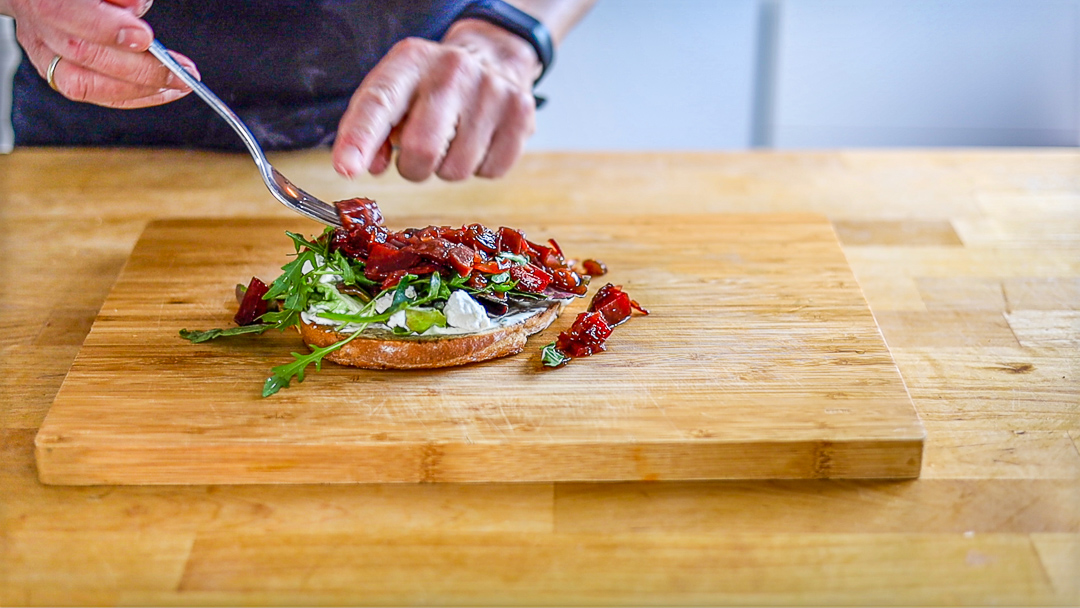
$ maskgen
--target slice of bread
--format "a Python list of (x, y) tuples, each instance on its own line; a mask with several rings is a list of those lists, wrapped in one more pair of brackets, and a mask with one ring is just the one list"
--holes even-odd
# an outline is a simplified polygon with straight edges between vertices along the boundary
[[(474, 333), (454, 335), (416, 336), (397, 336), (390, 332), (366, 331), (339, 349), (326, 355), (325, 359), (344, 365), (370, 369), (427, 369), (463, 365), (515, 354), (522, 351), (529, 336), (546, 328), (557, 318), (563, 307), (561, 301), (551, 301), (545, 306), (537, 307), (527, 316), (509, 325), (497, 324), (491, 328)], [(339, 333), (330, 327), (301, 322), (300, 332), (306, 344), (318, 347), (325, 347), (347, 338), (348, 334)]]

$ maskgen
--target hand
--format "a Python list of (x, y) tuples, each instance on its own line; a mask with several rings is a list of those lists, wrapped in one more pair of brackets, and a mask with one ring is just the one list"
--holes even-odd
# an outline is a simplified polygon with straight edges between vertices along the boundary
[[(140, 17), (150, 8), (151, 0), (0, 0), (0, 13), (15, 17), (18, 41), (41, 76), (46, 79), (48, 67), (56, 56), (62, 57), (54, 71), (53, 83), (58, 91), (69, 99), (115, 108), (136, 108), (163, 104), (187, 95), (192, 91), (146, 51), (153, 39), (152, 28)], [(193, 61), (179, 54), (171, 53), (185, 68), (198, 78)]]
[(535, 130), (535, 102), (531, 89), (542, 68), (533, 48), (522, 38), (484, 21), (466, 19), (455, 23), (441, 42), (411, 38), (398, 43), (361, 83), (340, 123), (333, 151), (334, 169), (350, 178), (366, 170), (381, 175), (392, 161), (392, 145), (398, 148), (397, 167), (400, 174), (411, 181), (422, 181), (434, 173), (444, 180), (462, 180), (474, 175), (493, 178), (505, 174), (521, 154), (525, 141)]

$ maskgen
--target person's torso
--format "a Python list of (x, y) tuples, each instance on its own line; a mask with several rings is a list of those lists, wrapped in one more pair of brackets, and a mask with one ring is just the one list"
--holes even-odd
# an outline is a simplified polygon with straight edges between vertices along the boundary
[[(268, 149), (307, 147), (331, 143), (349, 99), (367, 73), (394, 44), (407, 37), (440, 38), (468, 0), (158, 0), (144, 17), (164, 45), (191, 58), (197, 65), (203, 82), (243, 118), (259, 141)], [(223, 121), (193, 94), (167, 105), (137, 110), (115, 110), (71, 102), (51, 90), (25, 58), (16, 75), (12, 117), (17, 145), (165, 145), (238, 149), (242, 144)]]

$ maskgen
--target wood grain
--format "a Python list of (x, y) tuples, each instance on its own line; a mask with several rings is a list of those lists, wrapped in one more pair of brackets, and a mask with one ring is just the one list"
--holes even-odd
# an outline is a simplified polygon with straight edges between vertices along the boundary
[[(412, 184), (392, 175), (348, 181), (337, 178), (325, 150), (273, 155), (272, 163), (292, 179), (326, 200), (362, 195), (378, 199), (392, 221), (407, 216), (465, 221), (541, 213), (554, 221), (569, 214), (637, 215), (760, 213), (817, 213), (860, 234), (842, 248), (873, 312), (978, 312), (932, 318), (953, 345), (919, 336), (890, 349), (927, 431), (922, 477), (907, 481), (813, 480), (590, 483), (135, 486), (47, 486), (38, 482), (33, 440), (95, 316), (147, 222), (163, 218), (290, 217), (267, 194), (246, 155), (162, 150), (20, 150), (0, 157), (0, 521), (0, 605), (265, 605), (464, 604), (995, 605), (1072, 606), (1080, 605), (1080, 501), (1075, 492), (1080, 455), (1080, 365), (1075, 289), (1080, 273), (1075, 220), (1080, 219), (1080, 153), (1073, 149), (708, 153), (528, 154), (504, 180)], [(1000, 335), (1000, 320), (983, 312), (1004, 314), (1019, 345), (983, 346), (961, 335)], [(1015, 230), (998, 230), (1016, 217), (1026, 222)]]
[(566, 251), (605, 260), (613, 271), (604, 278), (621, 284), (653, 313), (618, 328), (607, 352), (554, 371), (539, 366), (539, 347), (565, 328), (588, 301), (578, 301), (521, 356), (447, 370), (393, 372), (360, 370), (330, 364), (303, 383), (266, 400), (258, 395), (269, 368), (302, 345), (294, 335), (272, 335), (193, 345), (177, 338), (178, 329), (228, 326), (233, 309), (231, 287), (254, 274), (269, 282), (292, 248), (282, 234), (308, 226), (288, 221), (172, 221), (153, 223), (145, 232), (97, 318), (37, 438), (38, 472), (45, 483), (295, 483), (429, 481), (554, 481), (836, 477), (917, 477), (924, 433), (897, 372), (827, 222), (809, 215), (674, 217), (649, 226), (646, 218), (606, 221), (588, 216), (568, 223), (516, 223), (529, 233), (557, 236)]

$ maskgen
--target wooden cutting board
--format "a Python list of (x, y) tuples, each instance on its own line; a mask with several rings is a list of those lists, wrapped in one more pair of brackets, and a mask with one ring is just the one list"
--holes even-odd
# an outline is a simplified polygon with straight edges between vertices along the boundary
[[(269, 282), (292, 250), (284, 230), (313, 234), (320, 228), (303, 220), (175, 220), (155, 222), (146, 229), (99, 314), (35, 441), (39, 477), (49, 484), (142, 484), (556, 481), (745, 478), (905, 478), (919, 474), (924, 432), (894, 363), (826, 218), (804, 215), (588, 217), (539, 223), (496, 218), (442, 218), (453, 225), (472, 219), (519, 226), (535, 241), (555, 237), (569, 255), (604, 260), (611, 270), (590, 292), (609, 279), (653, 311), (614, 330), (608, 351), (555, 370), (541, 368), (539, 353), (588, 303), (578, 300), (551, 328), (534, 337), (520, 355), (471, 366), (433, 371), (368, 371), (327, 364), (304, 381), (265, 400), (259, 393), (270, 369), (304, 348), (297, 334), (273, 332), (194, 345), (178, 337), (178, 330), (229, 326), (235, 308), (234, 285), (257, 275)], [(390, 226), (427, 225), (433, 218), (391, 218)]]

